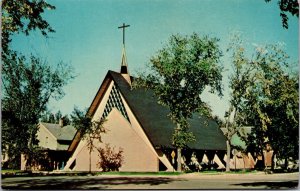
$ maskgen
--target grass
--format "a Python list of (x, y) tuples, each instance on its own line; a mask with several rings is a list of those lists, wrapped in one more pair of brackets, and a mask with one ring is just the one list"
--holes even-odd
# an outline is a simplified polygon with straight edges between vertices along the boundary
[(223, 172), (220, 171), (212, 170), (209, 170), (205, 171), (201, 171), (198, 173), (209, 174), (218, 174)]
[(255, 173), (258, 171), (256, 170), (234, 170), (236, 171), (233, 170), (228, 172), (225, 171), (224, 173), (231, 174), (244, 174)]
[(6, 169), (2, 170), (1, 168), (1, 174), (3, 177), (8, 176), (19, 176), (19, 175), (23, 176), (27, 176), (29, 175), (33, 173), (30, 171), (19, 170), (11, 169)]
[(20, 170), (6, 169), (5, 170), (1, 169), (1, 173), (21, 173), (26, 171)]

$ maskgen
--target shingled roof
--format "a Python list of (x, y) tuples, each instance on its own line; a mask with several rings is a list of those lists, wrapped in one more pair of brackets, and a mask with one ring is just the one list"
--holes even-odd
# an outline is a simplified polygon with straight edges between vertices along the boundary
[(69, 125), (61, 127), (59, 124), (46, 123), (42, 122), (40, 123), (49, 130), (58, 141), (72, 141), (76, 132), (76, 130), (73, 126)]
[[(136, 88), (132, 89), (130, 86), (120, 73), (109, 71), (106, 77), (112, 78), (124, 98), (144, 130), (154, 147), (165, 147), (172, 148), (171, 140), (175, 125), (168, 116), (169, 110), (168, 108), (158, 104), (156, 99), (153, 93), (153, 91), (142, 88)], [(226, 150), (226, 140), (224, 135), (218, 126), (216, 122), (212, 120), (194, 113), (193, 118), (189, 120), (190, 128), (197, 140), (187, 145), (190, 149), (210, 150)]]

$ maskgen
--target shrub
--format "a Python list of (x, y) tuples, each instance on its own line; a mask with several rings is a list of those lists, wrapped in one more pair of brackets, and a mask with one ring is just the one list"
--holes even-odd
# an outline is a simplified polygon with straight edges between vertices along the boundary
[(123, 154), (123, 149), (119, 147), (119, 151), (115, 151), (115, 147), (110, 147), (108, 143), (107, 145), (106, 143), (105, 148), (98, 148), (99, 155), (100, 159), (98, 163), (99, 168), (102, 168), (103, 172), (114, 171), (119, 171), (119, 169), (123, 163), (124, 158), (122, 154)]

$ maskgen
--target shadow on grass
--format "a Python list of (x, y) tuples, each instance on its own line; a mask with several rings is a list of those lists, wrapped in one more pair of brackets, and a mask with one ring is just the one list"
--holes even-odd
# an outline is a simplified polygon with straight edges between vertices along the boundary
[(131, 185), (145, 185), (145, 189), (150, 188), (155, 185), (168, 184), (174, 180), (169, 178), (159, 177), (111, 177), (107, 178), (99, 177), (83, 177), (79, 178), (73, 177), (47, 177), (43, 178), (39, 177), (40, 178), (28, 179), (10, 180), (7, 177), (6, 181), (2, 181), (2, 189), (9, 189), (18, 190), (16, 189), (25, 190), (37, 190), (35, 189), (41, 190), (45, 189), (50, 190), (63, 190), (74, 189), (87, 190), (104, 189), (111, 188), (110, 185), (123, 185), (125, 189), (127, 185), (129, 189)]
[(232, 184), (235, 185), (247, 187), (250, 187), (255, 189), (255, 187), (259, 187), (258, 189), (262, 188), (267, 189), (284, 189), (293, 188), (297, 188), (299, 183), (298, 182), (297, 180), (292, 180), (294, 181), (285, 181), (275, 182), (276, 181), (268, 182), (254, 182), (248, 183)]

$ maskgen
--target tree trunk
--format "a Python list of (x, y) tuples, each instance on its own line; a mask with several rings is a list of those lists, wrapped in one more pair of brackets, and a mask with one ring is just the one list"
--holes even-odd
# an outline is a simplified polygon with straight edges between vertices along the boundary
[(284, 170), (288, 170), (288, 159), (287, 156), (284, 160)]
[(242, 153), (243, 161), (244, 164), (243, 171), (246, 171), (246, 165), (245, 167), (246, 163), (245, 158), (247, 156)]
[(228, 139), (226, 142), (227, 147), (227, 151), (226, 166), (226, 172), (229, 172), (230, 170), (230, 151), (231, 149), (230, 144)]
[(272, 159), (271, 164), (271, 170), (274, 171), (276, 165), (274, 159), (275, 161), (275, 151), (273, 150), (272, 158), (271, 161)]
[(181, 148), (177, 148), (177, 171), (180, 172), (182, 171), (181, 160)]
[(264, 153), (262, 148), (260, 152), (261, 152), (261, 153), (263, 165), (263, 170), (267, 169), (266, 168), (265, 158)]
[(89, 173), (91, 173), (91, 154), (92, 150), (90, 150), (89, 153)]

